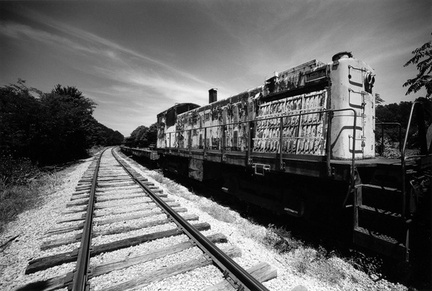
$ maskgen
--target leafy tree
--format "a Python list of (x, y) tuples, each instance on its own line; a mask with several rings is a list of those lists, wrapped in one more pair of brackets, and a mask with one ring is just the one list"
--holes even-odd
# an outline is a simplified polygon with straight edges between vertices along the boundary
[(41, 119), (39, 115), (40, 111), (40, 105), (38, 99), (32, 95), (40, 95), (41, 92), (33, 88), (28, 88), (25, 84), (24, 80), (19, 79), (17, 84), (12, 84), (0, 87), (0, 185), (5, 184), (21, 184), (26, 183), (28, 178), (34, 176), (36, 172), (36, 168), (33, 164), (38, 160), (37, 154), (38, 146), (38, 138)]
[(376, 118), (378, 122), (397, 122), (401, 123), (401, 125), (405, 127), (407, 125), (410, 112), (412, 104), (412, 102), (406, 101), (402, 101), (400, 104), (394, 103), (386, 105), (378, 105), (376, 108)]
[(43, 152), (40, 154), (50, 163), (63, 162), (87, 156), (87, 150), (91, 145), (90, 133), (93, 119), (92, 115), (95, 104), (93, 101), (83, 96), (82, 93), (73, 87), (64, 87), (57, 85), (51, 93), (45, 94), (40, 99), (42, 108), (41, 115), (43, 115), (44, 121), (42, 127), (43, 136), (40, 141)]
[(111, 129), (98, 122), (94, 119), (93, 120), (92, 129), (91, 133), (91, 137), (90, 137), (92, 145), (100, 145), (104, 146), (115, 145), (119, 145), (123, 142), (124, 138), (124, 136), (119, 132)]
[(53, 93), (64, 96), (69, 96), (78, 99), (83, 98), (82, 92), (81, 92), (75, 87), (71, 87), (69, 86), (65, 87), (59, 84), (57, 84), (52, 91), (52, 93)]
[[(381, 122), (397, 122), (401, 124), (402, 128), (402, 139), (404, 136), (406, 131), (411, 109), (413, 103), (404, 101), (398, 104), (394, 103), (386, 105), (378, 105), (376, 108), (376, 118), (377, 122), (376, 133), (376, 139), (379, 143), (381, 139), (382, 130), (379, 124)], [(414, 116), (410, 129), (408, 142), (408, 146), (412, 147), (416, 147), (419, 145), (420, 139), (419, 141), (418, 125), (419, 120)], [(424, 97), (420, 97), (415, 100), (423, 102), (424, 118), (427, 127), (432, 121), (432, 100)], [(395, 142), (399, 141), (399, 129), (394, 126), (386, 126), (384, 132), (385, 139), (391, 142)]]
[(430, 98), (432, 94), (432, 78), (431, 74), (432, 70), (432, 41), (429, 41), (420, 47), (411, 52), (415, 55), (404, 65), (405, 67), (411, 64), (415, 64), (417, 68), (418, 72), (417, 76), (415, 78), (409, 79), (402, 85), (409, 88), (406, 93), (406, 96), (412, 92), (416, 93), (418, 91), (422, 88), (425, 87), (427, 93), (425, 98)]
[(148, 147), (151, 145), (156, 143), (157, 137), (157, 125), (156, 123), (148, 127), (142, 125), (138, 127), (132, 132), (130, 137), (126, 138), (125, 143), (126, 146), (133, 147)]
[(153, 123), (155, 124), (150, 125), (149, 130), (147, 134), (147, 140), (149, 144), (149, 146), (155, 145), (157, 141), (157, 123)]
[(126, 145), (132, 147), (143, 147), (143, 142), (141, 141), (147, 133), (148, 131), (148, 127), (141, 125), (142, 126), (138, 126), (131, 134), (130, 137), (126, 138)]
[(87, 98), (75, 87), (57, 85), (50, 93), (44, 93), (34, 88), (28, 88), (23, 80), (19, 79), (17, 83), (0, 87), (0, 181), (15, 181), (14, 173), (18, 172), (25, 168), (29, 169), (30, 159), (33, 164), (44, 165), (65, 162), (87, 156), (87, 149), (94, 145), (113, 145), (120, 144), (123, 140), (123, 135), (97, 122), (92, 115), (95, 105), (93, 101)]
[(376, 105), (379, 105), (385, 102), (385, 100), (380, 97), (380, 94), (376, 93), (375, 96), (375, 101)]
[(31, 93), (39, 94), (40, 92), (32, 88), (25, 87), (25, 80), (18, 79), (18, 84), (7, 85), (0, 88), (0, 155), (11, 155), (15, 157), (19, 157), (24, 156), (29, 157), (35, 160), (37, 157), (36, 153), (38, 137), (40, 133), (40, 127), (41, 119), (39, 115), (40, 111), (40, 105), (38, 100)]
[(107, 145), (121, 145), (124, 140), (124, 136), (118, 131), (113, 131), (111, 135), (109, 137), (109, 141), (108, 139), (109, 144)]

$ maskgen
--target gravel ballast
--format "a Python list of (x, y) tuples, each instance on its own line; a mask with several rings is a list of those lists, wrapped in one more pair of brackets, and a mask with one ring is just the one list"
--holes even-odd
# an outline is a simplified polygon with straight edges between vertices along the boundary
[[(184, 187), (162, 177), (158, 172), (149, 170), (144, 167), (133, 162), (133, 168), (147, 177), (152, 176), (149, 180), (168, 194), (168, 198), (173, 198), (183, 206), (188, 209), (187, 213), (199, 215), (199, 222), (206, 222), (211, 225), (211, 229), (202, 233), (206, 235), (217, 233), (222, 233), (227, 236), (229, 245), (234, 245), (241, 249), (243, 255), (233, 259), (245, 269), (264, 261), (277, 270), (277, 278), (264, 283), (269, 290), (291, 290), (296, 288), (300, 290), (408, 290), (404, 285), (394, 284), (384, 280), (373, 282), (368, 275), (357, 270), (348, 263), (337, 257), (329, 258), (332, 268), (327, 274), (317, 274), (313, 269), (301, 271), (298, 266), (309, 257), (304, 254), (313, 254), (314, 250), (298, 249), (284, 254), (280, 254), (263, 243), (262, 238), (266, 236), (267, 231), (265, 227), (255, 225), (243, 218), (236, 212), (223, 207), (208, 199), (194, 195)], [(40, 247), (45, 238), (44, 234), (50, 229), (55, 227), (56, 221), (60, 220), (62, 212), (74, 192), (78, 182), (91, 163), (91, 158), (59, 173), (64, 182), (57, 188), (46, 193), (43, 204), (37, 208), (25, 212), (18, 216), (17, 220), (10, 223), (0, 237), (0, 242), (4, 242), (9, 238), (19, 235), (17, 239), (13, 240), (7, 248), (0, 253), (0, 290), (12, 290), (27, 283), (63, 274), (64, 270), (49, 270), (29, 275), (24, 274), (28, 261), (46, 254), (50, 250), (41, 252)], [(184, 290), (183, 282), (196, 276), (205, 277), (207, 281), (197, 287), (196, 291), (219, 282), (222, 277), (211, 275), (216, 273), (214, 265), (203, 268), (202, 272), (194, 271), (172, 277), (136, 290)], [(226, 214), (224, 219), (217, 219), (202, 209), (215, 209), (219, 207)], [(92, 259), (92, 264), (105, 263), (112, 260), (111, 255), (107, 254)], [(137, 253), (141, 252), (138, 246), (118, 251), (126, 254)], [(144, 267), (156, 266), (149, 263), (146, 265), (134, 267), (129, 271), (134, 272)], [(184, 241), (185, 237), (179, 236), (174, 238), (169, 238), (173, 243)], [(157, 248), (159, 240), (153, 242), (151, 246)], [(333, 275), (336, 280), (322, 279)], [(74, 264), (68, 264), (67, 269), (73, 268)], [(102, 280), (102, 276), (92, 281)], [(195, 249), (187, 252), (196, 252)], [(337, 276), (333, 274), (343, 274)]]
[(75, 190), (76, 185), (87, 169), (93, 159), (91, 158), (78, 164), (65, 169), (57, 173), (62, 182), (56, 189), (44, 189), (43, 201), (38, 207), (24, 212), (19, 215), (16, 220), (8, 224), (5, 231), (0, 236), (0, 242), (5, 242), (8, 238), (20, 235), (15, 239), (5, 249), (0, 252), (0, 290), (12, 290), (27, 283), (37, 280), (47, 279), (74, 269), (75, 263), (68, 264), (64, 266), (59, 266), (49, 270), (35, 273), (30, 275), (24, 274), (29, 261), (42, 256), (46, 254), (46, 251), (41, 251), (40, 246), (46, 238), (45, 233), (56, 225), (56, 222), (63, 218), (61, 215)]

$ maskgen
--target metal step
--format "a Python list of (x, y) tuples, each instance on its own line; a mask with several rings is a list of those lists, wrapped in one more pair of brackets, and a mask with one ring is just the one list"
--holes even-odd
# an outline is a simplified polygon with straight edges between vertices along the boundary
[(407, 169), (406, 172), (407, 175), (413, 175), (418, 173), (418, 171), (413, 169)]
[(372, 207), (368, 205), (358, 205), (358, 221), (360, 226), (369, 230), (370, 231), (379, 233), (384, 234), (393, 238), (399, 241), (405, 241), (406, 237), (407, 229), (409, 227), (409, 223), (403, 219), (402, 214), (394, 211), (386, 210), (375, 207)]
[(390, 187), (377, 185), (373, 184), (358, 184), (354, 186), (357, 188), (362, 188), (371, 189), (387, 191), (388, 192), (401, 193), (401, 190), (397, 188)]
[(365, 205), (375, 208), (396, 213), (401, 213), (403, 205), (402, 204), (402, 191), (397, 188), (372, 184), (360, 184), (355, 186), (357, 190), (362, 190), (360, 198), (358, 201), (358, 206)]
[(358, 208), (363, 211), (379, 215), (383, 215), (383, 216), (391, 218), (400, 219), (402, 218), (402, 215), (399, 213), (394, 212), (387, 210), (377, 208), (366, 205), (362, 205), (358, 206)]
[(362, 227), (356, 227), (353, 231), (353, 242), (357, 245), (377, 252), (386, 256), (391, 257), (398, 260), (408, 260), (409, 249), (401, 242), (392, 237), (372, 231)]

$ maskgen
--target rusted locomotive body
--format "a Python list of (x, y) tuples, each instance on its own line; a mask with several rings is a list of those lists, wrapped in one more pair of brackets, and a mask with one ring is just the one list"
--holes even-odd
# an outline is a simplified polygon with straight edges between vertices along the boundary
[[(200, 107), (189, 103), (177, 105), (157, 115), (159, 126), (157, 148), (162, 154), (187, 158), (187, 171), (176, 170), (198, 180), (217, 179), (218, 172), (213, 170), (213, 166), (234, 165), (252, 169), (254, 174), (264, 176), (275, 173), (303, 174), (309, 176), (347, 181), (350, 175), (348, 161), (368, 159), (375, 156), (374, 142), (375, 112), (372, 91), (374, 80), (373, 69), (363, 62), (352, 58), (348, 53), (334, 56), (334, 63), (326, 64), (314, 60), (280, 73), (267, 80), (265, 85), (243, 92), (235, 96)], [(338, 168), (332, 167), (331, 160), (340, 160), (345, 167)], [(212, 169), (206, 170), (204, 166), (205, 162), (213, 162), (221, 165), (210, 165)], [(178, 168), (179, 162), (171, 163), (173, 168)], [(212, 88), (210, 95), (216, 93)]]
[(407, 181), (422, 182), (414, 178), (422, 175), (430, 163), (430, 156), (425, 153), (407, 162), (402, 151), (401, 160), (391, 160), (375, 157), (375, 101), (372, 90), (375, 80), (374, 70), (368, 65), (347, 52), (336, 54), (330, 63), (324, 63), (314, 60), (274, 75), (265, 81), (263, 85), (223, 100), (215, 101), (216, 90), (210, 89), (210, 104), (201, 107), (191, 103), (178, 104), (157, 115), (158, 135), (156, 150), (163, 168), (194, 179), (210, 183), (239, 198), (276, 212), (320, 221), (324, 223), (335, 220), (341, 225), (341, 230), (349, 222), (355, 243), (393, 257), (409, 259), (409, 221), (416, 209), (408, 202), (422, 194), (412, 190)]

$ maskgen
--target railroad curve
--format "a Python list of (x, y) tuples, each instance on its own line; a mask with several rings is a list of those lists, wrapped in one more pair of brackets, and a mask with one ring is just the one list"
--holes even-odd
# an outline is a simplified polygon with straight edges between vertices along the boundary
[[(241, 250), (227, 243), (226, 235), (219, 233), (206, 236), (200, 233), (210, 229), (210, 225), (200, 221), (198, 216), (190, 214), (173, 199), (134, 170), (122, 154), (114, 149), (102, 151), (94, 160), (76, 186), (76, 190), (56, 226), (47, 232), (41, 245), (43, 255), (29, 262), (26, 274), (40, 272), (40, 279), (16, 290), (53, 290), (57, 289), (78, 290), (151, 290), (162, 280), (175, 276), (185, 281), (178, 285), (191, 290), (236, 290), (268, 290), (260, 283), (276, 276), (276, 272), (267, 263), (261, 263), (246, 271), (234, 262), (232, 257), (241, 256)], [(47, 278), (43, 271), (53, 268), (59, 276)], [(219, 282), (213, 282), (212, 278), (218, 278), (222, 275), (225, 279)], [(186, 272), (193, 273), (193, 276), (185, 276)]]

